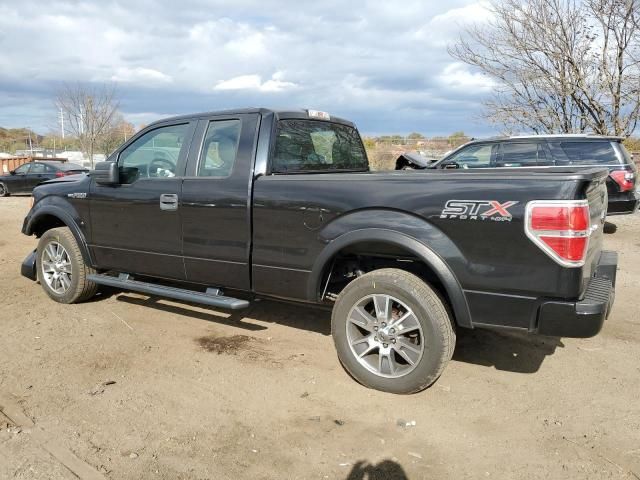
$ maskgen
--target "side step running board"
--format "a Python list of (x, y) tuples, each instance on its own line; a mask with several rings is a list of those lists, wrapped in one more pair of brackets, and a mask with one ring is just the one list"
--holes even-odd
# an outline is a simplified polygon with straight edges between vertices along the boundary
[(102, 274), (90, 274), (86, 279), (100, 285), (104, 285), (125, 290), (134, 291), (169, 298), (233, 310), (243, 309), (249, 307), (249, 301), (241, 299), (219, 295), (217, 289), (208, 289), (208, 293), (194, 291), (133, 280), (126, 274), (122, 274), (118, 277)]

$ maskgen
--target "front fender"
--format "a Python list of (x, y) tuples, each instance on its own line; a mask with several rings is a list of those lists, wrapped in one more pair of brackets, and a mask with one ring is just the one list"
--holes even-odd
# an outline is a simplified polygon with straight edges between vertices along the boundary
[(56, 218), (71, 230), (81, 251), (84, 260), (87, 265), (93, 265), (93, 263), (83, 230), (84, 222), (76, 210), (70, 203), (57, 197), (51, 197), (54, 201), (47, 201), (48, 196), (37, 202), (28, 214), (24, 221), (22, 233), (26, 235), (32, 235), (39, 230), (41, 222), (48, 222), (51, 217)]
[(365, 210), (337, 218), (323, 229), (320, 235), (326, 245), (316, 259), (312, 268), (308, 285), (307, 296), (309, 300), (316, 301), (320, 288), (320, 283), (330, 261), (338, 252), (346, 247), (362, 242), (379, 241), (403, 248), (426, 264), (437, 276), (447, 292), (458, 326), (472, 327), (469, 309), (462, 287), (445, 259), (452, 258), (463, 260), (462, 254), (452, 242), (438, 229), (420, 217), (392, 210)]

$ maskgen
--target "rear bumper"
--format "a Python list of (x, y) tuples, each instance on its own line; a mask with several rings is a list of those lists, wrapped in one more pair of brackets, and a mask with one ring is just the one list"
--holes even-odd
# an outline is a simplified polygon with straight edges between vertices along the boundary
[(607, 216), (627, 214), (631, 214), (637, 211), (640, 203), (640, 198), (638, 192), (632, 191), (634, 192), (625, 192), (621, 194), (613, 195), (609, 195), (608, 204)]
[(595, 274), (590, 280), (584, 296), (581, 300), (572, 302), (568, 301), (550, 300), (542, 302), (538, 312), (537, 333), (543, 335), (582, 338), (595, 336), (601, 329), (613, 306), (615, 295), (615, 287), (617, 263), (617, 253), (610, 251), (602, 251)]

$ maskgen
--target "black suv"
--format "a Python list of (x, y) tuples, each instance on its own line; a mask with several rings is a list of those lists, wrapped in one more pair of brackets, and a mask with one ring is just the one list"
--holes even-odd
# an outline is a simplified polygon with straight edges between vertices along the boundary
[(465, 144), (446, 155), (446, 157), (425, 167), (429, 169), (448, 169), (536, 167), (608, 167), (609, 176), (607, 180), (608, 202), (608, 215), (633, 213), (637, 210), (639, 198), (636, 190), (637, 168), (631, 156), (623, 145), (621, 137), (582, 135), (540, 135), (538, 136), (518, 136), (497, 138), (485, 140), (474, 140)]
[(90, 172), (87, 168), (77, 164), (53, 160), (47, 160), (43, 161), (33, 161), (22, 165), (13, 170), (9, 174), (0, 176), (0, 198), (12, 194), (27, 193), (31, 193), (34, 187), (47, 180), (61, 177)]

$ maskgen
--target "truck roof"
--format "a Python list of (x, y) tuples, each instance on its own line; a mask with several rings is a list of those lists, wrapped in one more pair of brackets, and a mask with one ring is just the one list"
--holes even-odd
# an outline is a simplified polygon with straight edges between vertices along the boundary
[(276, 109), (256, 107), (254, 108), (245, 108), (221, 110), (180, 115), (164, 118), (151, 123), (153, 125), (170, 121), (215, 116), (249, 114), (253, 114), (257, 113), (262, 115), (273, 114), (279, 119), (310, 119), (322, 121), (329, 121), (355, 127), (353, 123), (343, 118), (330, 115), (328, 119), (312, 116), (308, 113), (316, 111), (312, 109)]

